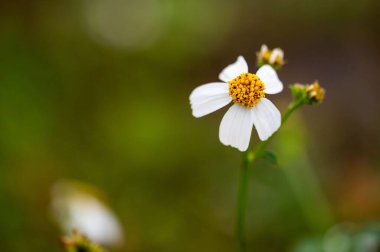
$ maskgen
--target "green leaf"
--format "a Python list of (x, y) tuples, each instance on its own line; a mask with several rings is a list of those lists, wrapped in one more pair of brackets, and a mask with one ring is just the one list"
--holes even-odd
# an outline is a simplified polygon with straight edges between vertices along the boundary
[(277, 166), (278, 164), (277, 158), (275, 154), (274, 153), (269, 151), (266, 151), (260, 156), (264, 159)]

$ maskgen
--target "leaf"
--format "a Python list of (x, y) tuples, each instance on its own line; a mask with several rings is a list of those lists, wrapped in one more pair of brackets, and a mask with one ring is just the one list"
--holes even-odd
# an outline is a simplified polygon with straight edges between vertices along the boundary
[(274, 153), (269, 151), (266, 151), (260, 156), (264, 159), (277, 166), (278, 164), (277, 158), (275, 154)]

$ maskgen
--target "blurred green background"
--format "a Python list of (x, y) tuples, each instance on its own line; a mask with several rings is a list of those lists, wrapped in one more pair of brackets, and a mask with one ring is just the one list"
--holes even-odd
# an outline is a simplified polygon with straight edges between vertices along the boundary
[[(219, 124), (225, 109), (200, 119), (192, 118), (188, 97), (192, 89), (201, 84), (215, 81), (222, 68), (231, 63), (241, 54), (246, 57), (251, 71), (255, 71), (255, 53), (263, 43), (284, 49), (287, 63), (279, 73), (284, 84), (307, 83), (317, 80), (327, 89), (326, 101), (319, 107), (304, 107), (295, 114), (269, 147), (277, 153), (280, 166), (261, 161), (251, 170), (248, 217), (248, 238), (251, 251), (343, 251), (348, 246), (360, 248), (352, 251), (379, 251), (377, 247), (354, 245), (359, 236), (371, 233), (380, 248), (379, 232), (371, 231), (380, 217), (380, 104), (378, 96), (380, 92), (380, 36), (379, 1), (307, 0), (232, 1), (224, 0), (68, 0), (42, 1), (13, 0), (0, 3), (0, 251), (61, 251), (58, 239), (62, 234), (52, 221), (49, 213), (50, 189), (55, 182), (63, 178), (75, 179), (96, 186), (106, 194), (124, 229), (125, 244), (121, 251), (235, 251), (234, 230), (237, 187), (241, 153), (220, 143), (218, 139)], [(270, 98), (283, 112), (291, 99), (289, 89)], [(346, 241), (330, 235), (337, 230), (335, 224), (351, 222)], [(258, 141), (255, 133), (252, 144)]]

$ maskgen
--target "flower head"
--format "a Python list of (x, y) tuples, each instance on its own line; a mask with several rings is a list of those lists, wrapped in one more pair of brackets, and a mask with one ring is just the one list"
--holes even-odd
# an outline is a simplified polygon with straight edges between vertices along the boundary
[(278, 48), (274, 48), (273, 50), (269, 50), (267, 46), (268, 45), (262, 44), (261, 49), (257, 54), (257, 64), (259, 67), (264, 65), (267, 64), (271, 65), (272, 67), (276, 69), (280, 69), (284, 64), (284, 53), (282, 49)]
[(103, 246), (116, 247), (121, 245), (123, 241), (123, 235), (121, 226), (116, 216), (102, 199), (101, 195), (94, 187), (80, 182), (72, 181), (60, 181), (53, 186), (52, 191), (52, 200), (51, 205), (53, 216), (61, 228), (63, 232), (68, 233), (75, 229), (82, 235), (94, 242)]
[(310, 84), (302, 85), (304, 84), (297, 84), (299, 83), (290, 86), (294, 99), (299, 100), (303, 100), (303, 102), (310, 105), (319, 104), (323, 102), (325, 95), (325, 89), (320, 86), (318, 82), (319, 81), (314, 81), (314, 83)]
[(320, 103), (324, 100), (325, 94), (325, 89), (320, 86), (317, 80), (313, 84), (307, 85), (306, 91), (308, 97), (312, 104), (313, 103)]
[(217, 110), (232, 102), (234, 103), (225, 114), (220, 125), (219, 132), (219, 138), (222, 143), (237, 148), (241, 151), (247, 150), (249, 143), (253, 126), (255, 127), (261, 140), (266, 140), (281, 126), (281, 116), (279, 110), (264, 96), (267, 94), (275, 94), (281, 92), (283, 88), (283, 84), (278, 78), (276, 71), (270, 65), (265, 65), (259, 68), (256, 74), (249, 73), (247, 63), (243, 57), (239, 56), (236, 62), (228, 66), (219, 74), (219, 79), (223, 82), (215, 82), (202, 85), (193, 90), (190, 96), (190, 101), (192, 112), (195, 117), (201, 117)]

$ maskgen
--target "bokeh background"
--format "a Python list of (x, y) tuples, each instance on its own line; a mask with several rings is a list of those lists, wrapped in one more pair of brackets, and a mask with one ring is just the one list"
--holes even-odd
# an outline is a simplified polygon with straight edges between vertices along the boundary
[[(188, 98), (192, 89), (201, 84), (217, 80), (220, 70), (241, 54), (247, 58), (251, 71), (255, 71), (255, 54), (263, 43), (284, 49), (287, 63), (278, 74), (286, 85), (297, 82), (309, 83), (317, 79), (327, 90), (326, 101), (318, 107), (304, 107), (294, 114), (269, 148), (276, 153), (279, 166), (262, 160), (251, 170), (248, 213), (248, 240), (251, 251), (379, 251), (380, 187), (380, 104), (378, 96), (380, 92), (380, 2), (375, 0), (348, 1), (338, 0), (273, 0), (265, 1), (191, 0), (68, 0), (42, 1), (13, 0), (0, 3), (0, 251), (62, 251), (58, 240), (62, 233), (52, 221), (50, 210), (51, 188), (60, 179), (72, 179), (95, 186), (107, 196), (109, 204), (119, 218), (124, 231), (124, 246), (113, 251), (235, 251), (234, 230), (237, 187), (241, 153), (220, 143), (218, 139), (218, 127), (226, 108), (201, 119), (192, 118)], [(289, 89), (271, 98), (283, 112), (291, 99)], [(250, 143), (257, 143), (256, 134)]]

